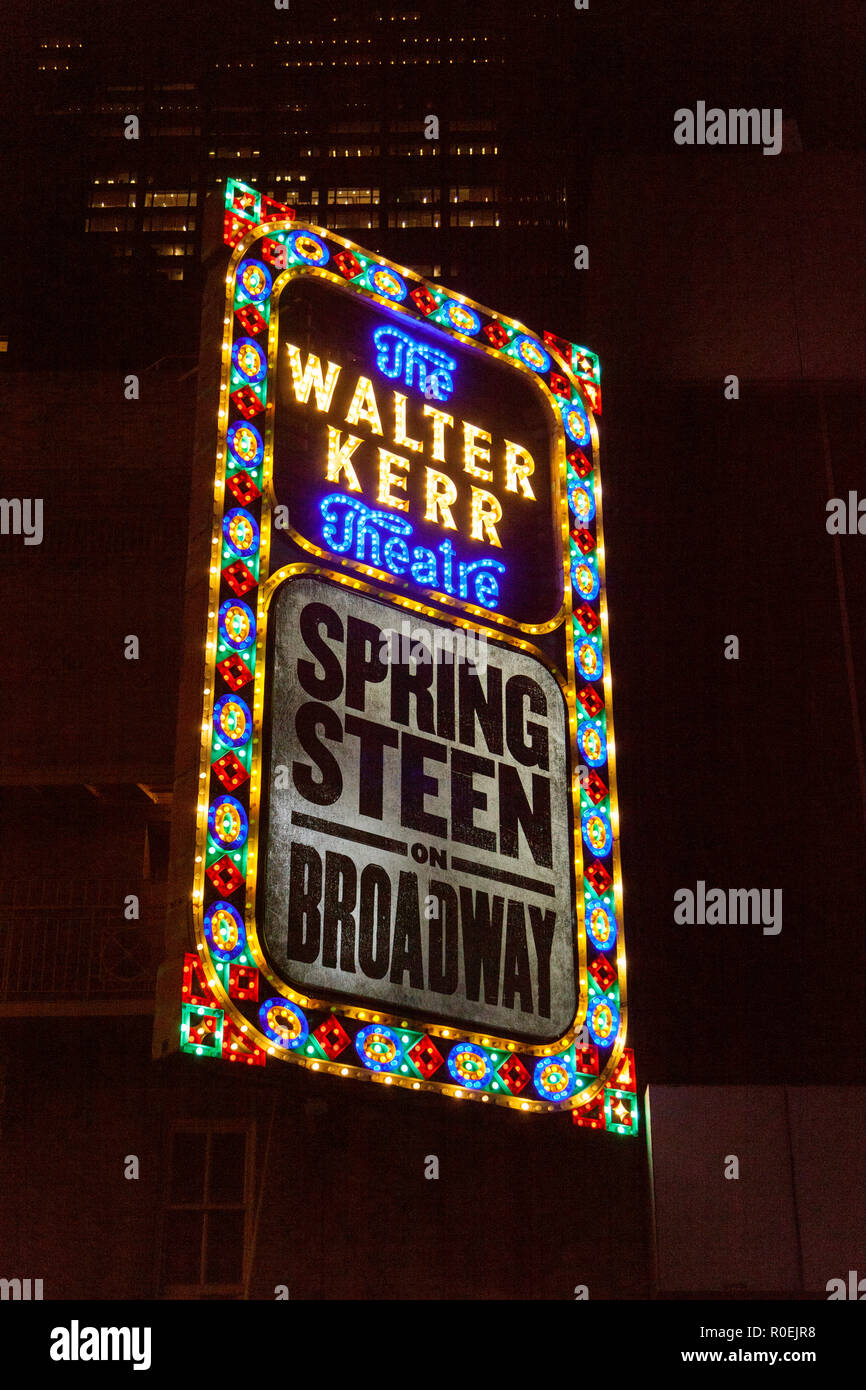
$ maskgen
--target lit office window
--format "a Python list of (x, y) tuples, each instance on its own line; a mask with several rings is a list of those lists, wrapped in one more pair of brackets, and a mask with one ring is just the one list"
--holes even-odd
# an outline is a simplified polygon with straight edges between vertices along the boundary
[(195, 207), (197, 202), (197, 192), (188, 190), (152, 190), (145, 193), (145, 207), (166, 208)]
[(345, 187), (328, 190), (327, 200), (329, 205), (335, 204), (343, 206), (379, 204), (380, 192), (378, 188)]

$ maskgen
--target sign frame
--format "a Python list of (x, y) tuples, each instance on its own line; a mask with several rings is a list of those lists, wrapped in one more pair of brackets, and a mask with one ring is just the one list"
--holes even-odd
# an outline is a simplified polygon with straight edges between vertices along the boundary
[[(324, 1072), (536, 1112), (570, 1111), (577, 1125), (629, 1134), (638, 1130), (638, 1110), (633, 1055), (626, 1045), (627, 1006), (618, 812), (596, 415), (601, 405), (595, 354), (547, 334), (541, 340), (522, 324), (366, 250), (330, 230), (294, 220), (293, 214), (232, 179), (228, 183), (225, 239), (232, 249), (225, 275), (226, 302), (221, 357), (199, 777), (192, 906), (196, 950), (184, 960), (182, 1050), (257, 1066), (275, 1058)], [(577, 1010), (571, 1025), (555, 1043), (533, 1044), (426, 1018), (399, 1017), (386, 1009), (297, 993), (273, 972), (258, 937), (256, 917), (268, 616), (272, 597), (287, 578), (308, 573), (394, 604), (412, 620), (422, 617), (473, 631), (530, 654), (552, 672), (565, 698), (571, 747), (576, 900)], [(554, 618), (534, 626), (439, 593), (428, 603), (399, 592), (392, 575), (354, 561), (348, 566), (288, 526), (304, 557), (269, 573), (271, 531), (277, 499), (272, 480), (275, 405), (272, 391), (279, 335), (278, 297), (294, 276), (318, 276), (412, 323), (430, 322), (445, 336), (507, 364), (531, 381), (551, 420), (555, 528), (562, 541), (563, 603)], [(237, 607), (254, 608), (255, 639), (241, 649), (228, 639), (224, 575), (238, 554), (228, 546), (224, 519), (235, 505), (240, 474), (254, 481), (260, 510), (257, 553), (245, 567), (251, 583)], [(242, 746), (221, 741), (217, 672), (239, 652), (249, 678), (236, 692), (252, 722)], [(581, 830), (590, 802), (586, 777), (603, 790), (610, 837), (603, 863), (587, 856)], [(214, 805), (233, 801), (226, 789), (248, 797), (248, 810), (234, 801), (247, 825), (241, 850), (231, 854), (214, 838)], [(259, 348), (267, 332), (267, 372), (259, 382), (243, 382), (233, 348), (259, 322)], [(243, 418), (264, 427), (258, 471), (245, 469), (229, 448), (229, 429)], [(578, 669), (578, 644), (590, 635), (600, 643), (603, 701), (583, 707), (578, 688), (595, 692)], [(351, 1042), (372, 1025), (394, 1038), (399, 1065), (379, 1066)], [(266, 300), (239, 298), (239, 271), (251, 262), (273, 266)], [(574, 570), (589, 543), (597, 564), (598, 591), (589, 602), (574, 598)], [(600, 730), (605, 759), (588, 770), (577, 737), (588, 721)], [(558, 670), (531, 639), (564, 629), (566, 671)], [(452, 303), (468, 311), (488, 333), (469, 336), (441, 319)], [(600, 909), (616, 935), (613, 951), (587, 934), (587, 912)], [(373, 270), (386, 271), (410, 291), (400, 303), (376, 291)], [(328, 247), (327, 265), (311, 264), (297, 252), (304, 239)], [(214, 884), (235, 918), (213, 916)], [(614, 1024), (606, 1039), (591, 1025), (594, 1017)], [(220, 761), (242, 780), (233, 785), (215, 767)], [(483, 1084), (477, 1084), (476, 1052), (484, 1053)], [(572, 420), (585, 422), (580, 435), (565, 432)], [(586, 877), (588, 857), (599, 871), (594, 883)], [(519, 355), (528, 341), (530, 363)], [(255, 311), (238, 317), (248, 302)], [(334, 266), (342, 252), (343, 274)]]

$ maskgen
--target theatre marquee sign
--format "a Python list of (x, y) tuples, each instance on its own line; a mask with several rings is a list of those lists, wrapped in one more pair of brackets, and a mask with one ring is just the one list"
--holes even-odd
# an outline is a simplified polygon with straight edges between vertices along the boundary
[(600, 406), (597, 362), (589, 351), (525, 327), (382, 259), (230, 181), (225, 238), (230, 247), (219, 419), (194, 904), (198, 948), (185, 959), (181, 1037), (183, 1050), (258, 1066), (275, 1058), (330, 1072), (538, 1111), (571, 1110), (578, 1124), (634, 1133), (638, 1118), (632, 1055), (625, 1046), (625, 988), (621, 890), (595, 416)]

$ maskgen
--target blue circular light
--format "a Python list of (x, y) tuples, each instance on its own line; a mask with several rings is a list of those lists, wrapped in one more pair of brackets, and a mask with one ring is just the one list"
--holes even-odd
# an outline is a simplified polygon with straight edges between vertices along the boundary
[(256, 640), (256, 619), (250, 608), (238, 599), (229, 599), (222, 604), (219, 611), (219, 621), (220, 633), (224, 641), (232, 650), (241, 651), (248, 647)]
[(595, 807), (590, 811), (585, 812), (582, 818), (582, 832), (584, 841), (588, 849), (597, 857), (601, 858), (610, 854), (613, 845), (612, 830), (607, 812), (600, 807)]
[(394, 302), (400, 302), (405, 299), (408, 292), (406, 283), (398, 273), (389, 267), (379, 266), (371, 266), (367, 273), (367, 282), (375, 292)]
[(569, 504), (580, 525), (585, 526), (595, 517), (596, 509), (592, 486), (588, 487), (578, 481), (569, 490)]
[(619, 1027), (619, 1015), (616, 1005), (605, 996), (590, 998), (590, 1004), (586, 1025), (592, 1039), (597, 1046), (604, 1048), (611, 1047), (616, 1038)]
[(597, 638), (587, 634), (576, 646), (575, 651), (578, 667), (585, 680), (594, 681), (601, 679), (603, 672), (603, 659), (601, 645)]
[(587, 765), (594, 768), (601, 766), (607, 760), (607, 748), (604, 727), (600, 720), (590, 721), (582, 723), (578, 732), (578, 741), (580, 750)]
[(242, 558), (248, 558), (255, 554), (259, 545), (259, 529), (255, 520), (247, 510), (237, 507), (226, 514), (222, 524), (224, 539), (232, 552)]
[(215, 737), (222, 745), (233, 748), (244, 746), (250, 741), (252, 730), (252, 716), (249, 708), (245, 701), (234, 693), (224, 695), (215, 702), (213, 714), (213, 728)]
[(272, 278), (269, 270), (263, 263), (254, 259), (246, 259), (239, 266), (236, 279), (237, 289), (240, 296), (250, 302), (258, 304), (265, 300), (270, 296), (272, 288)]
[(536, 1065), (534, 1073), (534, 1083), (537, 1091), (544, 1099), (556, 1102), (569, 1099), (577, 1090), (577, 1075), (570, 1058), (566, 1056), (541, 1058)]
[(395, 1071), (403, 1061), (403, 1045), (396, 1032), (383, 1024), (370, 1024), (359, 1031), (355, 1039), (355, 1046), (359, 1057), (366, 1067), (377, 1072)]
[(611, 909), (603, 903), (598, 901), (587, 902), (586, 911), (586, 928), (588, 936), (596, 948), (601, 951), (611, 950), (615, 946), (617, 929), (615, 915)]
[(548, 371), (552, 362), (549, 354), (538, 341), (527, 336), (520, 336), (514, 342), (521, 361), (535, 371), (541, 373)]
[(264, 455), (264, 445), (261, 436), (255, 426), (244, 420), (237, 420), (229, 427), (227, 435), (228, 446), (234, 459), (246, 469), (255, 468), (261, 463)]
[(482, 326), (480, 316), (466, 305), (456, 300), (448, 300), (443, 307), (444, 313), (453, 329), (467, 336), (473, 336), (477, 334)]
[(275, 996), (263, 1002), (259, 1009), (259, 1019), (262, 1030), (271, 1041), (278, 1046), (287, 1050), (298, 1050), (306, 1041), (309, 1035), (309, 1024), (302, 1011), (282, 996)]
[(459, 1042), (450, 1052), (447, 1063), (451, 1076), (460, 1086), (475, 1090), (481, 1089), (491, 1081), (493, 1074), (493, 1065), (488, 1055), (481, 1047), (469, 1042)]
[(584, 445), (590, 441), (591, 436), (587, 414), (582, 404), (576, 397), (569, 401), (561, 401), (560, 409), (564, 427), (567, 434), (573, 442), (579, 445)]
[(315, 266), (324, 266), (330, 258), (330, 253), (325, 243), (311, 232), (299, 230), (290, 234), (287, 244), (293, 255), (308, 264)]
[(232, 350), (232, 362), (238, 374), (248, 383), (257, 384), (263, 380), (267, 372), (267, 357), (260, 345), (250, 338), (240, 338), (234, 344)]
[(215, 798), (209, 809), (208, 824), (212, 839), (224, 850), (239, 848), (245, 843), (248, 835), (248, 820), (243, 805), (228, 794), (222, 794)]
[(590, 601), (598, 596), (600, 585), (598, 569), (594, 557), (582, 556), (572, 564), (572, 578), (576, 596), (583, 601)]
[(234, 960), (243, 953), (246, 943), (244, 922), (237, 910), (228, 902), (220, 900), (210, 905), (204, 916), (204, 932), (210, 951), (215, 958), (221, 961), (229, 962)]

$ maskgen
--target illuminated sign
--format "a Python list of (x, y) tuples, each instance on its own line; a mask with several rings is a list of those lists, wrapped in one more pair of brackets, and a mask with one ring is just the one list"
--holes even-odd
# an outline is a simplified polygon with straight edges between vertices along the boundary
[(634, 1061), (626, 1043), (625, 961), (597, 435), (598, 362), (588, 350), (522, 326), (320, 228), (295, 224), (292, 212), (229, 180), (226, 207), (227, 272), (193, 909), (197, 948), (185, 957), (180, 1045), (184, 1051), (250, 1065), (290, 1062), (333, 1074), (540, 1112), (569, 1111), (578, 1125), (633, 1134), (638, 1122)]
[(388, 322), (393, 308), (348, 292), (320, 274), (289, 277), (278, 295), (271, 336), (275, 382), (273, 414), (273, 487), (276, 500), (287, 508), (288, 528), (272, 532), (272, 567), (297, 556), (292, 541), (319, 559), (335, 553), (360, 576), (452, 607), (465, 604), (534, 630), (563, 616), (564, 576), (554, 483), (550, 407), (533, 384), (533, 373), (519, 373), (492, 354), (463, 344), (443, 329), (413, 323), (411, 333)]

